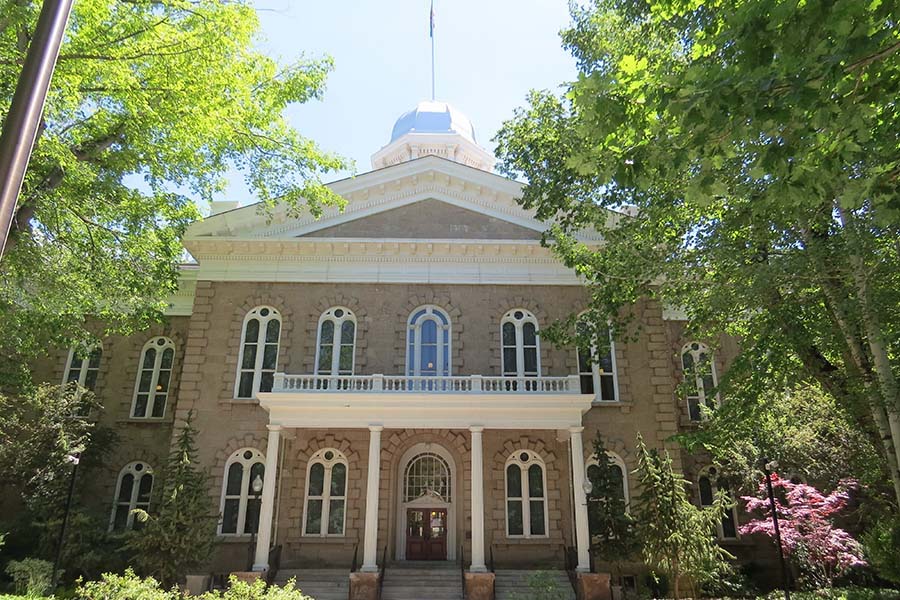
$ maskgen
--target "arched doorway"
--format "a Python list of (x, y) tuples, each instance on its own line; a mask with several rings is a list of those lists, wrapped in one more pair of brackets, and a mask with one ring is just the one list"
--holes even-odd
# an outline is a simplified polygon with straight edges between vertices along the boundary
[(397, 535), (396, 556), (401, 560), (455, 560), (456, 526), (456, 499), (459, 493), (456, 488), (455, 463), (449, 452), (439, 444), (421, 443), (410, 448), (403, 456), (399, 464), (398, 478)]

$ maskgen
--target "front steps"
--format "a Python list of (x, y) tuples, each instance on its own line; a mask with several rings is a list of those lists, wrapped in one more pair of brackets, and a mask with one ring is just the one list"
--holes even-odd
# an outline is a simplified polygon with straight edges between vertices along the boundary
[(496, 600), (515, 600), (533, 597), (534, 592), (528, 585), (529, 578), (536, 573), (545, 573), (547, 578), (554, 586), (557, 592), (555, 597), (567, 600), (576, 600), (575, 592), (566, 572), (562, 570), (523, 570), (497, 569), (495, 573), (495, 592)]
[(295, 587), (315, 600), (347, 600), (349, 593), (349, 569), (279, 569), (273, 583), (280, 586), (284, 586), (290, 578), (296, 579)]
[(440, 561), (405, 561), (388, 564), (385, 571), (382, 593), (382, 600), (462, 600), (463, 594), (459, 563)]

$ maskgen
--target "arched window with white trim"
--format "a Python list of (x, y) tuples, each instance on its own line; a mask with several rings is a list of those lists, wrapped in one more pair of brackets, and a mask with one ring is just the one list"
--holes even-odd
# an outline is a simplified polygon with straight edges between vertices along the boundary
[[(85, 353), (77, 351), (72, 347), (69, 351), (64, 372), (63, 384), (75, 383), (91, 392), (95, 391), (102, 354), (102, 347), (96, 347)], [(87, 417), (90, 411), (90, 406), (82, 402), (74, 413), (75, 417)]]
[(258, 392), (270, 392), (273, 385), (278, 356), (281, 325), (281, 315), (275, 308), (263, 306), (249, 311), (243, 322), (240, 351), (235, 389), (235, 398), (254, 398)]
[[(587, 496), (588, 508), (588, 520), (590, 538), (599, 537), (601, 541), (615, 537), (618, 533), (614, 515), (623, 515), (629, 513), (629, 493), (627, 469), (623, 460), (617, 454), (607, 451), (606, 455), (607, 459), (601, 463), (596, 455), (592, 455), (586, 464), (586, 475), (592, 486), (591, 493)], [(618, 507), (621, 511), (616, 510), (612, 507)], [(614, 504), (620, 500), (621, 504)]]
[(449, 376), (451, 371), (450, 364), (450, 346), (451, 322), (447, 313), (438, 307), (429, 305), (418, 308), (411, 313), (408, 322), (407, 349), (407, 374), (411, 376)]
[(131, 414), (132, 418), (162, 418), (165, 413), (175, 356), (175, 350), (173, 341), (165, 337), (154, 337), (144, 345), (141, 355), (133, 399)]
[(501, 320), (502, 370), (503, 375), (507, 377), (538, 377), (540, 373), (540, 352), (537, 320), (532, 313), (524, 309), (516, 308), (505, 313)]
[(505, 468), (506, 490), (506, 528), (508, 537), (546, 537), (549, 526), (547, 507), (546, 478), (544, 461), (535, 453), (527, 450), (518, 450), (508, 458)]
[(152, 468), (146, 463), (137, 461), (128, 464), (120, 471), (117, 482), (110, 520), (109, 531), (122, 531), (130, 529), (137, 529), (141, 527), (141, 521), (135, 518), (134, 510), (139, 509), (149, 512), (154, 477)]
[(265, 457), (260, 451), (253, 448), (243, 448), (234, 452), (226, 462), (220, 508), (222, 519), (219, 528), (219, 535), (245, 535), (257, 532), (259, 520), (260, 494), (254, 491), (254, 480), (258, 477), (261, 483), (265, 476)]
[(325, 537), (330, 536), (344, 536), (345, 529), (348, 462), (340, 451), (329, 448), (317, 451), (309, 461), (307, 475), (304, 535)]
[(730, 507), (725, 509), (722, 519), (717, 523), (716, 534), (719, 539), (738, 539), (737, 517), (736, 506), (733, 501), (731, 486), (726, 477), (719, 475), (717, 468), (711, 466), (701, 470), (698, 480), (698, 487), (700, 504), (704, 507), (713, 505), (716, 493), (721, 490), (731, 503)]
[(333, 307), (321, 315), (318, 326), (318, 332), (315, 374), (320, 375), (352, 375), (354, 371), (354, 355), (357, 323), (355, 313), (344, 307)]
[(703, 416), (703, 407), (713, 411), (718, 406), (718, 400), (715, 390), (717, 383), (714, 363), (712, 359), (712, 353), (706, 345), (698, 342), (690, 342), (683, 347), (681, 356), (684, 378), (684, 383), (686, 387), (689, 416), (692, 421), (700, 421)]
[(597, 402), (614, 402), (618, 400), (618, 392), (616, 367), (615, 362), (615, 346), (610, 327), (605, 324), (593, 328), (586, 315), (582, 315), (576, 323), (577, 357), (582, 394), (593, 394)]

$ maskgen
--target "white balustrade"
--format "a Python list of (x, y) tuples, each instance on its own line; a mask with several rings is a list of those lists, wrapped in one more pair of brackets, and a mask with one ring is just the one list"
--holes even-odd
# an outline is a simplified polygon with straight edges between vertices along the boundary
[(419, 376), (374, 374), (370, 375), (295, 375), (276, 373), (272, 392), (303, 393), (320, 393), (324, 392), (345, 393), (405, 393), (464, 394), (468, 393), (483, 394), (581, 394), (579, 375), (556, 377), (510, 377), (477, 375), (463, 376)]

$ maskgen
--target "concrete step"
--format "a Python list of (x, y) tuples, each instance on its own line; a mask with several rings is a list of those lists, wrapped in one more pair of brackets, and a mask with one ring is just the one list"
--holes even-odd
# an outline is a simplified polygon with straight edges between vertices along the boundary
[(295, 588), (300, 590), (306, 595), (315, 600), (347, 600), (349, 593), (349, 571), (345, 569), (285, 569), (279, 570), (274, 581), (277, 585), (284, 586), (290, 578), (295, 578)]
[(459, 565), (442, 561), (429, 562), (425, 561), (408, 561), (395, 563), (388, 566), (385, 571), (382, 593), (382, 600), (461, 600), (463, 596), (463, 590), (460, 575)]

